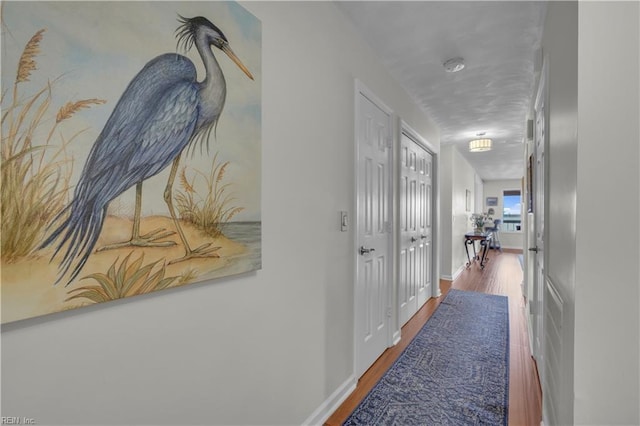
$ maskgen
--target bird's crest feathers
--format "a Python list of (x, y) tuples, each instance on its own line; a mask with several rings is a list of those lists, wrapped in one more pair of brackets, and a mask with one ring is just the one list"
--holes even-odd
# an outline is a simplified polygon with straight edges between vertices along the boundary
[(192, 18), (187, 18), (179, 15), (178, 21), (182, 24), (176, 29), (177, 45), (178, 48), (182, 47), (184, 51), (188, 51), (194, 46), (197, 29), (201, 27), (207, 27), (213, 30), (220, 35), (220, 38), (226, 42), (229, 42), (221, 30), (206, 18), (200, 16)]

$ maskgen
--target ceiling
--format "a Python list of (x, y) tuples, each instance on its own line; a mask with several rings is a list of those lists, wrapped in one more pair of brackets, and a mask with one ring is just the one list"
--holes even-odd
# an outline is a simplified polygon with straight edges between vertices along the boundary
[[(546, 8), (545, 2), (504, 1), (493, 2), (477, 1), (463, 2), (453, 1), (337, 1), (337, 6), (353, 23), (360, 34), (377, 53), (392, 75), (439, 127), (442, 146), (455, 144), (483, 180), (518, 179), (523, 176), (523, 142), (526, 137), (526, 121), (535, 81), (536, 58), (538, 57)], [(493, 141), (493, 150), (474, 154), (468, 151), (468, 142), (482, 132)], [(442, 63), (454, 57), (464, 57), (465, 68), (457, 73), (446, 73)]]

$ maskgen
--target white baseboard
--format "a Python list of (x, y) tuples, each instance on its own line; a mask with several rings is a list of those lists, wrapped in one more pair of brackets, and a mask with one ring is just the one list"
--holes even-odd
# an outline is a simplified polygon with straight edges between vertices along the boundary
[(440, 279), (443, 280), (452, 281), (456, 279), (464, 270), (466, 266), (467, 265), (460, 265), (460, 266), (457, 271), (452, 274), (454, 275), (440, 275)]
[(355, 389), (357, 384), (357, 380), (354, 374), (352, 375), (317, 408), (302, 424), (303, 426), (322, 425)]
[(458, 276), (465, 270), (466, 266), (466, 265), (462, 264), (458, 269), (453, 275), (453, 277), (452, 281), (456, 279), (457, 279)]
[(453, 281), (465, 270), (466, 266), (467, 265), (463, 264), (452, 274), (454, 275), (441, 275), (441, 277), (440, 278), (445, 280), (452, 281)]

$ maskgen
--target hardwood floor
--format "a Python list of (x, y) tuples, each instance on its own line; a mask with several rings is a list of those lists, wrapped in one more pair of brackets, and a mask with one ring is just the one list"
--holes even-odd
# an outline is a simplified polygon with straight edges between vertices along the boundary
[(509, 389), (509, 425), (539, 426), (541, 419), (541, 395), (535, 362), (531, 356), (528, 340), (528, 332), (521, 289), (522, 271), (518, 258), (519, 252), (506, 250), (502, 253), (492, 250), (484, 271), (475, 264), (461, 273), (454, 282), (440, 280), (440, 286), (443, 296), (429, 300), (402, 328), (402, 339), (396, 346), (387, 349), (360, 379), (356, 389), (331, 416), (326, 422), (327, 426), (341, 425), (407, 346), (433, 313), (448, 290), (452, 288), (507, 296), (509, 300), (510, 344)]

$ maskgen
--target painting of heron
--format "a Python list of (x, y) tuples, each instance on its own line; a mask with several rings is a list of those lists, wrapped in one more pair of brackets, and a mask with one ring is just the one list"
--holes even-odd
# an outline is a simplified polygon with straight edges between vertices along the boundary
[(261, 269), (261, 23), (236, 2), (4, 2), (2, 6), (2, 232), (1, 261), (2, 323), (9, 322)]

